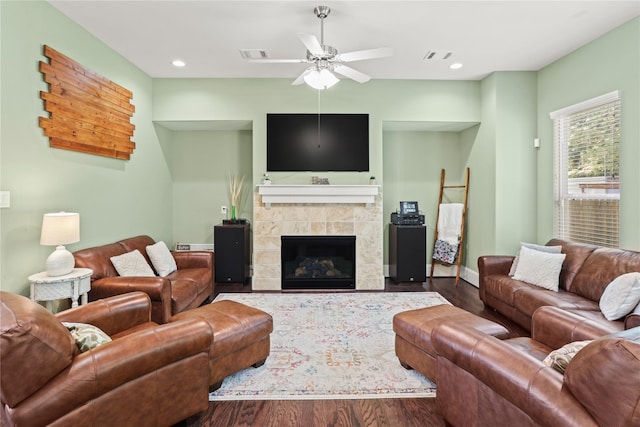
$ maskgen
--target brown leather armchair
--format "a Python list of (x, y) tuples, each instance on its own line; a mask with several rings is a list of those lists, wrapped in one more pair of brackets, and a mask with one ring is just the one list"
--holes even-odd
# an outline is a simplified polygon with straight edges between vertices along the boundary
[(150, 267), (154, 268), (146, 253), (146, 247), (155, 243), (151, 237), (143, 235), (126, 239), (113, 243), (81, 250), (74, 252), (75, 266), (79, 268), (89, 268), (93, 270), (89, 300), (93, 301), (98, 299), (135, 291), (141, 291), (148, 294), (152, 302), (152, 311), (151, 318), (158, 323), (166, 323), (172, 315), (198, 307), (210, 297), (213, 291), (213, 276), (214, 254), (210, 252), (172, 252), (178, 270), (165, 277), (129, 277), (119, 276), (111, 262), (110, 257), (124, 254), (137, 249), (145, 258)]
[[(630, 427), (640, 425), (640, 328), (635, 328), (598, 338), (582, 349), (568, 365), (563, 375), (540, 361), (554, 348), (546, 342), (525, 338), (500, 340), (462, 325), (447, 323), (439, 326), (433, 331), (432, 340), (437, 353), (437, 376), (438, 380), (437, 405), (447, 424), (454, 426), (565, 426), (569, 427), (610, 426)], [(552, 334), (540, 333), (536, 338), (542, 340), (559, 340)]]
[[(208, 408), (208, 353), (213, 334), (205, 321), (195, 319), (157, 325), (150, 321), (151, 305), (148, 295), (139, 292), (126, 294), (98, 301), (54, 315), (27, 297), (0, 291), (0, 358), (2, 365), (0, 373), (0, 425), (56, 426), (69, 425), (115, 426), (119, 425), (152, 426), (171, 425)], [(109, 335), (112, 341), (82, 353), (62, 321), (94, 324)]]

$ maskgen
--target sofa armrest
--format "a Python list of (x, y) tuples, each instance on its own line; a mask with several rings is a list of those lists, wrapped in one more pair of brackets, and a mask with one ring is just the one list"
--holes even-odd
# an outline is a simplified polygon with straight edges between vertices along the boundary
[(477, 261), (479, 278), (479, 296), (482, 301), (486, 301), (485, 290), (485, 277), (492, 275), (502, 275), (507, 276), (511, 268), (511, 266), (516, 256), (490, 255), (486, 256), (480, 256)]
[(57, 313), (56, 318), (62, 322), (69, 322), (88, 323), (96, 326), (109, 335), (113, 335), (141, 324), (147, 323), (151, 321), (151, 302), (149, 296), (142, 292), (132, 292), (90, 302), (91, 303)]
[(633, 314), (628, 315), (625, 320), (625, 329), (629, 329), (640, 326), (640, 314), (639, 314), (631, 313)]
[(572, 312), (553, 306), (544, 306), (539, 308), (534, 312), (532, 320), (532, 338), (552, 348), (557, 349), (570, 342), (586, 340), (591, 340), (612, 333), (605, 320), (601, 323)]
[[(178, 388), (201, 389), (205, 402), (208, 388), (208, 352), (212, 338), (211, 330), (205, 321), (193, 319), (171, 323), (133, 333), (76, 356), (71, 366), (56, 377), (18, 406), (12, 415), (15, 420), (34, 425), (46, 425), (97, 398), (110, 394), (134, 393), (138, 394), (141, 388), (153, 394), (158, 390), (169, 390), (176, 378), (166, 375), (172, 371), (163, 373), (167, 367), (173, 366), (179, 369), (172, 374), (180, 374)], [(132, 396), (132, 400), (139, 398)]]
[(501, 275), (508, 275), (512, 264), (516, 256), (496, 255), (490, 255), (488, 256), (480, 256), (477, 261), (480, 277), (492, 275), (496, 274)]
[[(460, 390), (456, 404), (458, 408), (471, 407), (480, 411), (491, 409), (478, 407), (477, 403), (483, 400), (479, 394), (486, 393), (486, 387), (502, 399), (509, 402), (529, 417), (538, 425), (595, 426), (595, 421), (591, 416), (563, 385), (563, 378), (561, 374), (525, 353), (519, 351), (505, 342), (465, 326), (451, 323), (443, 323), (432, 331), (432, 342), (439, 358), (446, 358), (450, 363), (438, 363), (438, 377), (441, 377), (440, 371), (452, 366), (456, 369), (462, 369), (470, 374), (469, 381), (480, 382), (485, 387), (476, 387), (477, 383), (471, 384), (459, 383), (446, 385)], [(477, 390), (478, 395), (473, 395), (469, 390)]]
[(551, 306), (544, 306), (537, 309), (533, 314), (531, 335), (534, 340), (541, 342), (553, 349), (557, 349), (571, 342), (592, 339), (603, 334), (599, 334), (585, 318), (576, 314)]
[(178, 270), (188, 268), (206, 268), (213, 269), (214, 263), (214, 253), (206, 251), (189, 251), (185, 252), (171, 252), (176, 262)]
[(135, 277), (113, 276), (95, 280), (91, 284), (91, 290), (88, 295), (92, 301), (113, 296), (136, 291), (140, 291), (145, 293), (150, 297), (152, 305), (151, 318), (155, 323), (166, 323), (171, 316), (172, 312), (172, 294), (171, 283), (169, 279), (160, 277)]

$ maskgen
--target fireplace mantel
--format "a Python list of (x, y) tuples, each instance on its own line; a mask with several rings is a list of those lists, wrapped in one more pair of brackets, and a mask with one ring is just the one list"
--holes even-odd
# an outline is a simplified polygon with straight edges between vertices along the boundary
[(365, 204), (370, 207), (375, 203), (375, 199), (379, 192), (379, 185), (272, 185), (258, 185), (258, 192), (264, 205), (268, 208), (272, 204), (283, 204), (322, 203), (327, 204), (348, 203)]

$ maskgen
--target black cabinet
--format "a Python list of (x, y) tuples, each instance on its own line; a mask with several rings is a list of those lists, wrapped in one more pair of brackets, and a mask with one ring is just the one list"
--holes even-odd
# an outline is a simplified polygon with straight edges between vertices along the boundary
[(215, 272), (215, 282), (238, 283), (245, 283), (250, 276), (250, 227), (248, 222), (243, 224), (215, 225), (214, 230)]
[(389, 224), (389, 275), (396, 283), (403, 282), (422, 282), (426, 281), (426, 226), (420, 225), (401, 225)]

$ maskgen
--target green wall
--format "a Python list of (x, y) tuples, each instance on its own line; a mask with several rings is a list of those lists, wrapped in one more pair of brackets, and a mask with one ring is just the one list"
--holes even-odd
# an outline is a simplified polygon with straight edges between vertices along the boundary
[[(291, 79), (152, 79), (43, 1), (25, 2), (1, 1), (0, 6), (0, 93), (0, 190), (11, 191), (11, 208), (0, 210), (0, 287), (11, 292), (28, 294), (27, 276), (42, 269), (51, 248), (38, 245), (42, 214), (62, 210), (81, 213), (81, 241), (68, 247), (74, 250), (144, 233), (172, 245), (177, 241), (210, 242), (212, 225), (221, 221), (220, 206), (229, 202), (225, 174), (236, 171), (249, 175), (248, 189), (259, 183), (266, 165), (266, 112), (365, 112), (370, 114), (371, 173), (322, 173), (334, 183), (366, 183), (372, 173), (382, 185), (386, 221), (400, 199), (418, 199), (430, 225), (434, 224), (439, 170), (446, 167), (448, 178), (461, 180), (466, 165), (471, 168), (465, 266), (474, 271), (478, 255), (493, 253), (513, 253), (522, 239), (544, 242), (552, 235), (553, 167), (551, 111), (616, 89), (622, 93), (622, 246), (640, 250), (640, 185), (640, 121), (640, 30), (639, 17), (537, 72), (497, 72), (481, 81), (407, 81), (375, 80), (363, 85), (345, 80), (330, 90), (319, 93), (305, 86), (291, 86)], [(136, 150), (129, 162), (50, 148), (37, 120), (46, 114), (38, 93), (47, 88), (37, 67), (46, 43), (92, 70), (133, 91)], [(252, 130), (214, 131), (172, 131), (159, 124), (164, 121), (237, 121), (251, 122)], [(382, 131), (386, 122), (429, 123), (480, 123), (461, 132), (414, 132)], [(311, 173), (272, 174), (273, 183), (309, 183)], [(534, 150), (532, 140), (538, 135), (543, 147)], [(251, 205), (246, 206), (240, 215), (251, 218)]]
[[(173, 208), (173, 237), (175, 242), (194, 243), (213, 243), (213, 226), (230, 216), (229, 174), (246, 177), (241, 202), (236, 212), (238, 218), (252, 218), (253, 210), (251, 194), (252, 170), (252, 132), (247, 130), (204, 131), (187, 131), (181, 130), (164, 133), (160, 138), (169, 146), (168, 159), (172, 178)], [(220, 207), (225, 205), (228, 209), (228, 215), (220, 214)]]
[[(61, 210), (80, 212), (81, 242), (67, 246), (71, 251), (139, 234), (148, 234), (159, 240), (172, 241), (172, 182), (165, 158), (152, 123), (152, 79), (57, 11), (45, 2), (1, 1), (0, 5), (1, 15), (1, 71), (0, 189), (11, 192), (11, 208), (0, 210), (1, 237), (0, 282), (3, 290), (28, 295), (28, 276), (44, 269), (45, 259), (54, 248), (39, 245), (42, 214)], [(38, 68), (38, 61), (47, 59), (42, 55), (44, 43), (94, 71), (132, 91), (135, 110), (132, 121), (135, 126), (134, 140), (136, 148), (129, 162), (52, 148), (38, 125), (38, 116), (47, 116), (38, 92), (48, 89)]]
[[(383, 187), (384, 260), (386, 264), (388, 259), (388, 226), (391, 213), (399, 209), (399, 202), (403, 200), (418, 200), (421, 213), (425, 215), (425, 223), (427, 227), (427, 259), (431, 259), (439, 193), (441, 170), (446, 169), (446, 185), (457, 185), (463, 183), (463, 173), (466, 165), (461, 132), (403, 131), (384, 131), (383, 136), (384, 181)], [(463, 191), (451, 189), (446, 192), (445, 202), (463, 202)]]
[(553, 236), (553, 124), (549, 112), (619, 89), (621, 96), (621, 161), (620, 247), (640, 251), (640, 222), (637, 217), (640, 210), (640, 118), (640, 18), (636, 18), (623, 25), (548, 66), (538, 72), (537, 128), (541, 143), (537, 167), (537, 224), (538, 241), (545, 242)]

